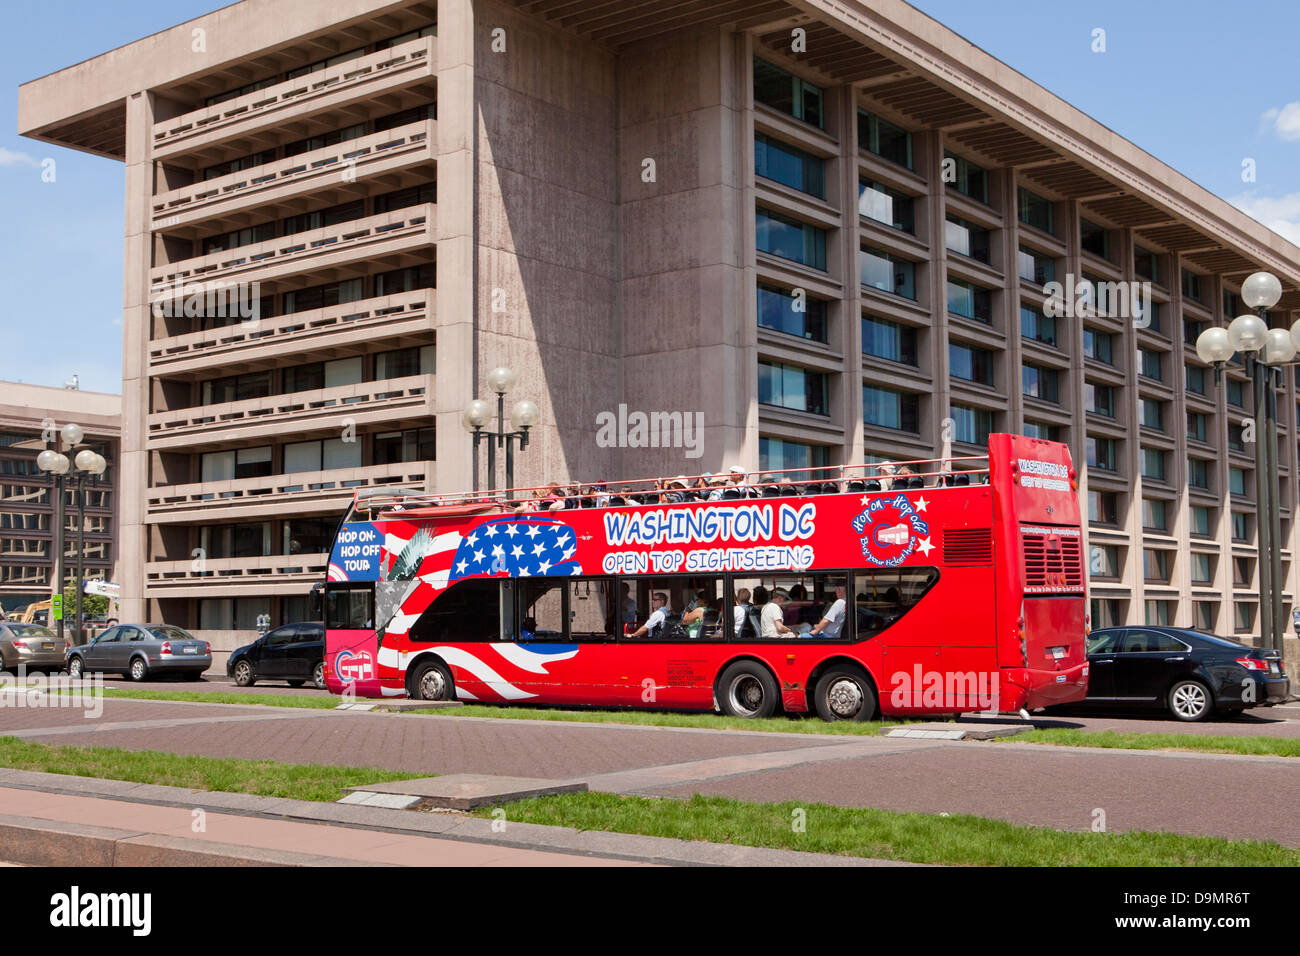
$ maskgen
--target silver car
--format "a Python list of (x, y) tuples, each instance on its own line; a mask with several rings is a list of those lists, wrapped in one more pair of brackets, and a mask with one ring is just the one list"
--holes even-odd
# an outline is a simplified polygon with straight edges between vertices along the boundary
[(123, 624), (108, 628), (87, 645), (75, 646), (67, 648), (67, 668), (70, 675), (77, 678), (88, 672), (122, 673), (137, 682), (164, 674), (177, 674), (196, 681), (212, 664), (210, 645), (205, 641), (197, 639), (179, 627), (169, 625)]
[(66, 642), (43, 625), (12, 622), (0, 622), (0, 666), (3, 670), (16, 671), (21, 664), (27, 671), (61, 671), (65, 664)]

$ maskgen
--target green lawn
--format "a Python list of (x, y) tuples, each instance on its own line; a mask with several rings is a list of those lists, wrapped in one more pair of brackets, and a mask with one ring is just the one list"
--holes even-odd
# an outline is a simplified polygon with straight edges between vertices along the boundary
[(1037, 730), (1003, 739), (1007, 741), (1067, 746), (1153, 750), (1170, 750), (1295, 757), (1300, 757), (1300, 738), (1219, 735), (1125, 732), (1107, 731), (1093, 732), (1063, 728)]
[[(1300, 851), (1265, 842), (1242, 842), (1150, 832), (1109, 833), (1069, 832), (1019, 825), (968, 815), (943, 816), (793, 802), (765, 804), (697, 795), (688, 800), (630, 797), (595, 792), (538, 798), (505, 805), (506, 819), (511, 821), (751, 846), (934, 864), (988, 866), (1294, 866), (1300, 864)], [(804, 811), (804, 832), (795, 831), (798, 810)], [(486, 807), (476, 815), (489, 817), (493, 811)]]
[(213, 791), (241, 793), (334, 803), (347, 794), (347, 787), (428, 775), (379, 769), (316, 765), (283, 764), (269, 761), (213, 758), (111, 748), (44, 745), (10, 737), (0, 737), (0, 767)]

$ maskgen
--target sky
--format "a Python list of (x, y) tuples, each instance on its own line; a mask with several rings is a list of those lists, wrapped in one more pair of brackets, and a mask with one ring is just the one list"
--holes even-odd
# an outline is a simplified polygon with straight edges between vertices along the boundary
[[(915, 0), (913, 5), (1161, 160), (1295, 242), (1300, 243), (1300, 72), (1295, 69), (1294, 41), (1300, 22), (1299, 0), (1115, 0)], [(59, 387), (77, 374), (83, 390), (120, 392), (124, 169), (120, 163), (17, 136), (17, 86), (25, 82), (220, 7), (220, 0), (1, 0), (7, 28), (0, 36), (0, 280), (8, 292), (0, 379)], [(1245, 160), (1253, 160), (1254, 181), (1242, 180)], [(50, 159), (54, 160), (52, 183), (42, 180)]]

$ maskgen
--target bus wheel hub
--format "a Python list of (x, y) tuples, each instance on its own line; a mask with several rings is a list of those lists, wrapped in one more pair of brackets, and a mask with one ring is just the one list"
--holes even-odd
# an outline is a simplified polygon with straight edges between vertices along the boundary
[(857, 713), (862, 706), (864, 698), (861, 689), (855, 681), (846, 678), (835, 682), (828, 691), (828, 703), (832, 711), (840, 716), (848, 717)]

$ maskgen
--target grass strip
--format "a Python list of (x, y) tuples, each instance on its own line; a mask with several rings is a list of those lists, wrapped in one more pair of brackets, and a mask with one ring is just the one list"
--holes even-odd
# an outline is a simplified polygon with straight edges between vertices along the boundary
[(1104, 731), (1093, 732), (1066, 728), (1036, 730), (1002, 739), (1009, 742), (1020, 742), (1062, 746), (1181, 751), (1300, 757), (1300, 738), (1253, 736), (1183, 734)]
[[(755, 803), (698, 794), (688, 800), (635, 797), (593, 792), (543, 797), (505, 805), (507, 821), (759, 847), (933, 864), (984, 866), (1292, 866), (1300, 864), (1300, 851), (1271, 843), (1142, 831), (1119, 833), (1072, 832), (1016, 824), (970, 815), (945, 816), (796, 802)], [(493, 808), (484, 808), (475, 815), (490, 816)]]
[(265, 761), (206, 757), (113, 748), (48, 745), (0, 735), (0, 767), (211, 791), (251, 794), (331, 803), (345, 796), (349, 787), (429, 775), (380, 769), (304, 764), (287, 764)]
[(839, 736), (877, 736), (882, 727), (916, 722), (908, 719), (890, 719), (883, 722), (826, 722), (813, 715), (789, 715), (756, 719), (736, 718), (713, 713), (598, 709), (560, 709), (537, 705), (519, 705), (502, 707), (478, 704), (467, 704), (461, 707), (431, 711), (439, 716), (452, 717), (458, 716), (563, 721), (596, 722), (668, 727), (688, 727), (713, 730), (730, 730), (805, 733)]

